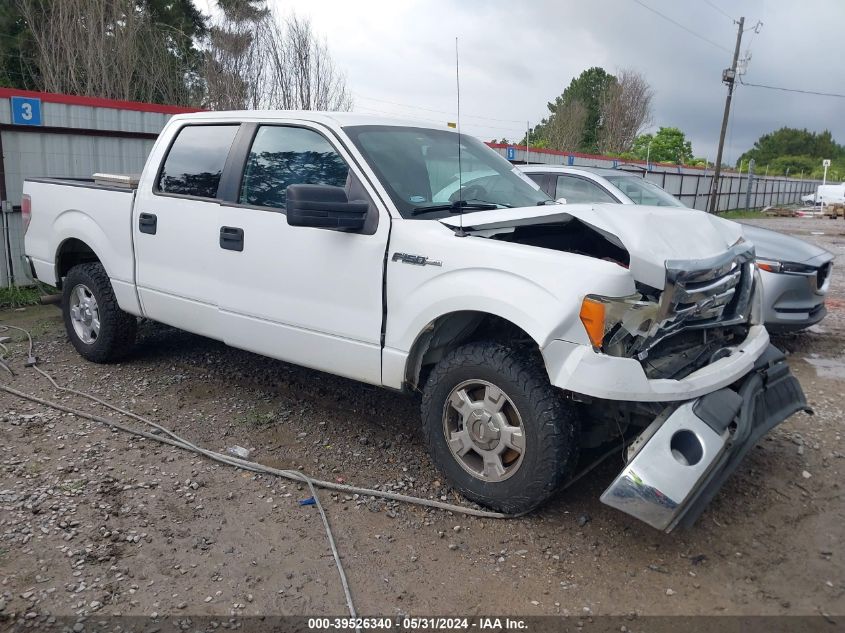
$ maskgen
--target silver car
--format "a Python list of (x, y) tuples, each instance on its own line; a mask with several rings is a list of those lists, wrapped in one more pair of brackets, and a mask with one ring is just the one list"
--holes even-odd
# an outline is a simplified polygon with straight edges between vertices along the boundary
[[(744, 237), (754, 244), (763, 286), (764, 316), (766, 327), (772, 332), (786, 332), (802, 330), (820, 321), (826, 315), (825, 298), (829, 287), (833, 254), (819, 247), (794, 237), (752, 225), (742, 225)], [(528, 165), (519, 167), (551, 197), (565, 203), (604, 203), (643, 204), (659, 206), (686, 207), (679, 200), (655, 184), (636, 174), (612, 169), (542, 165)]]

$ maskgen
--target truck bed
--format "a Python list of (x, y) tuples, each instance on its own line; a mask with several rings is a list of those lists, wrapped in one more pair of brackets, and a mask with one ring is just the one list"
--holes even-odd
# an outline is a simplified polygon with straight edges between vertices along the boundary
[(57, 254), (73, 248), (72, 239), (80, 240), (91, 247), (102, 262), (119, 295), (131, 288), (134, 296), (134, 252), (132, 236), (132, 214), (135, 190), (125, 186), (99, 184), (91, 179), (56, 178), (35, 178), (24, 181), (24, 193), (31, 198), (31, 221), (25, 237), (27, 255), (31, 258), (32, 265), (39, 280), (50, 285), (58, 285), (63, 271), (56, 269)]

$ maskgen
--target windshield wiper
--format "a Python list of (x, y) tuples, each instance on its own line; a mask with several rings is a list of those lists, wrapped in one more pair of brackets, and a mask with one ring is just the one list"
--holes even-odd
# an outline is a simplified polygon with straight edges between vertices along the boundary
[(483, 201), (459, 200), (453, 202), (441, 204), (417, 207), (411, 211), (411, 215), (414, 216), (431, 212), (442, 211), (448, 211), (451, 213), (460, 213), (466, 210), (491, 210), (504, 207), (508, 209), (507, 205)]

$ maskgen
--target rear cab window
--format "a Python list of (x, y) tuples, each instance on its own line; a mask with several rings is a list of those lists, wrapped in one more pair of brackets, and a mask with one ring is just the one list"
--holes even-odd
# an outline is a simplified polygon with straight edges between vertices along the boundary
[(187, 125), (180, 130), (169, 149), (156, 182), (155, 191), (161, 194), (186, 196), (211, 199), (216, 199), (219, 184), (230, 149), (239, 128), (238, 124), (226, 125)]

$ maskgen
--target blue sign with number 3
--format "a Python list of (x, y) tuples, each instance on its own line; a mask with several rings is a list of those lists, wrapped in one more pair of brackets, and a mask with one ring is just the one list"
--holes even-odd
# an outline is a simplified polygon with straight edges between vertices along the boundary
[(20, 97), (10, 97), (11, 109), (12, 123), (17, 125), (42, 126), (41, 107), (41, 100), (36, 98)]

